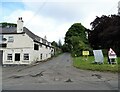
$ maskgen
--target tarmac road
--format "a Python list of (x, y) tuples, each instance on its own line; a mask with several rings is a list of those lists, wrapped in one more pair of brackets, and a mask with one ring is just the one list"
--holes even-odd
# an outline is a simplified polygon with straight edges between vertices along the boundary
[(29, 66), (15, 66), (3, 67), (2, 70), (2, 89), (5, 90), (117, 90), (118, 88), (118, 74), (110, 73), (105, 73), (94, 71), (83, 70), (77, 69), (72, 66), (72, 60), (69, 53), (65, 53), (63, 54), (58, 56), (46, 62), (41, 62), (35, 65)]

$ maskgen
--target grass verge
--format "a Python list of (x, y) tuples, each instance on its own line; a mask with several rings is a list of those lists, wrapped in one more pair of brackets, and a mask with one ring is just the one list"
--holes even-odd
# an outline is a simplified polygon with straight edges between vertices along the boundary
[(117, 60), (118, 64), (117, 64), (112, 65), (107, 63), (107, 57), (104, 58), (104, 64), (98, 65), (100, 64), (93, 64), (94, 60), (94, 57), (93, 56), (89, 56), (87, 60), (85, 60), (85, 57), (74, 57), (73, 60), (73, 66), (80, 69), (90, 70), (97, 71), (105, 72), (109, 71), (110, 72), (115, 72), (113, 73), (118, 72), (120, 72), (119, 69), (118, 65), (119, 65), (120, 61), (120, 57), (117, 58)]

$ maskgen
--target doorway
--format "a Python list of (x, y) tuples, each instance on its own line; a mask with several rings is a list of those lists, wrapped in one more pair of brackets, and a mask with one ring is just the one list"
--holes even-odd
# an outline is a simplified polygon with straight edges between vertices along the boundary
[(20, 53), (15, 53), (15, 61), (20, 61)]

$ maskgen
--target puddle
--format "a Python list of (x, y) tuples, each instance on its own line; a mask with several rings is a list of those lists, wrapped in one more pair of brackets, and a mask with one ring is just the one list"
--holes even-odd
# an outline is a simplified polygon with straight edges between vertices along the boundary
[(14, 75), (8, 78), (13, 78), (14, 79), (23, 77), (25, 76), (18, 75)]

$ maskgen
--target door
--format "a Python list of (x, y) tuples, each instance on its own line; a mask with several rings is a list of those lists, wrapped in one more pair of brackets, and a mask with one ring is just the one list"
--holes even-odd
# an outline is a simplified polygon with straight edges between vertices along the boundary
[(15, 53), (15, 61), (20, 61), (20, 53)]
[(3, 61), (3, 52), (4, 51), (0, 50), (0, 65), (4, 64), (2, 63)]

